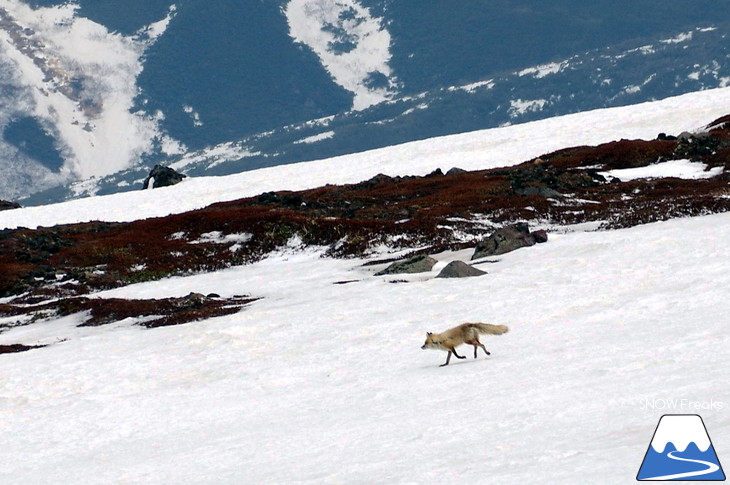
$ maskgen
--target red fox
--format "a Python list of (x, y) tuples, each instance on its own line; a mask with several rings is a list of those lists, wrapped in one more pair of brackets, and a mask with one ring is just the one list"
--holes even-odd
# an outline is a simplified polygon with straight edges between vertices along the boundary
[(467, 358), (457, 354), (455, 347), (465, 343), (474, 346), (474, 358), (477, 359), (477, 348), (481, 347), (487, 355), (492, 355), (479, 340), (479, 333), (488, 334), (500, 335), (508, 332), (508, 327), (504, 325), (497, 325), (481, 323), (465, 323), (440, 333), (434, 333), (428, 332), (426, 340), (421, 349), (432, 349), (448, 351), (447, 360), (441, 367), (448, 365), (452, 354), (461, 359)]

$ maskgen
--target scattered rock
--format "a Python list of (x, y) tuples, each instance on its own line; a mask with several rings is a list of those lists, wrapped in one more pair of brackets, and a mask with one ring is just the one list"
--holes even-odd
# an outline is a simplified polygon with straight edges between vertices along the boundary
[(383, 270), (374, 274), (377, 276), (393, 274), (406, 274), (427, 272), (431, 270), (437, 261), (432, 257), (425, 255), (417, 255), (407, 260), (395, 262), (393, 263)]
[(548, 233), (544, 230), (539, 230), (531, 233), (531, 234), (534, 238), (536, 243), (544, 243), (548, 241)]
[(559, 197), (561, 193), (571, 193), (583, 189), (596, 187), (606, 182), (605, 178), (595, 170), (566, 170), (554, 166), (542, 159), (537, 159), (532, 163), (522, 165), (504, 173), (509, 177), (511, 189), (518, 195), (537, 195), (549, 198)]
[(524, 223), (519, 223), (512, 226), (499, 229), (487, 238), (477, 244), (472, 260), (488, 256), (500, 255), (520, 248), (534, 245), (536, 242), (536, 237), (529, 232), (529, 226)]
[(281, 205), (288, 208), (296, 208), (305, 207), (307, 204), (300, 195), (289, 193), (264, 192), (257, 197), (257, 202), (263, 205)]
[(461, 261), (457, 260), (450, 263), (445, 267), (442, 270), (436, 277), (439, 278), (458, 278), (480, 276), (486, 274), (486, 272), (478, 269)]
[(2, 200), (0, 200), (0, 211), (6, 210), (17, 209), (22, 207), (21, 205), (13, 202)]
[(198, 308), (203, 306), (207, 299), (207, 298), (204, 294), (192, 292), (187, 295), (181, 298), (179, 305), (182, 308)]
[[(160, 165), (156, 165), (145, 180), (143, 185), (143, 189), (165, 187), (174, 185), (182, 181), (187, 176), (180, 173), (171, 168)], [(149, 187), (151, 183), (153, 187)]]
[(515, 191), (518, 195), (531, 196), (535, 195), (547, 198), (561, 198), (563, 194), (561, 194), (555, 190), (545, 186), (533, 186), (529, 187), (526, 187), (522, 189), (516, 189)]
[(675, 158), (685, 158), (693, 160), (700, 159), (712, 155), (717, 150), (721, 143), (719, 139), (713, 138), (709, 132), (695, 133), (683, 132), (678, 137), (678, 144), (674, 152)]
[(451, 176), (460, 174), (467, 173), (467, 171), (463, 169), (457, 167), (453, 167), (447, 171), (445, 175), (447, 176)]

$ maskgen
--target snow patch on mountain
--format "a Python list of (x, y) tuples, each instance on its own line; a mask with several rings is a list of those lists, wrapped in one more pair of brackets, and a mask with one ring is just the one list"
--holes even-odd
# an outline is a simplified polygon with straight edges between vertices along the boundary
[(612, 170), (600, 173), (605, 176), (615, 177), (623, 182), (635, 180), (639, 179), (673, 177), (684, 179), (698, 179), (711, 178), (720, 174), (723, 172), (723, 167), (717, 167), (707, 170), (707, 165), (700, 162), (695, 162), (686, 159), (682, 160), (672, 160), (654, 164), (643, 167)]
[(353, 110), (361, 110), (390, 99), (394, 96), (397, 86), (389, 65), (391, 40), (390, 34), (383, 24), (383, 19), (374, 17), (368, 9), (354, 0), (291, 0), (283, 10), (288, 22), (291, 36), (294, 41), (308, 46), (319, 58), (321, 62), (337, 84), (354, 94)]
[(301, 143), (309, 144), (314, 143), (328, 139), (332, 138), (336, 133), (333, 131), (328, 131), (313, 135), (294, 142), (294, 144), (303, 144)]
[(549, 75), (558, 73), (564, 70), (569, 64), (567, 60), (562, 62), (556, 62), (527, 68), (517, 73), (519, 77), (527, 76), (531, 76), (537, 79), (543, 78)]
[(685, 32), (680, 34), (673, 38), (665, 39), (659, 41), (666, 44), (674, 44), (686, 42), (692, 40), (693, 36), (693, 31), (688, 31), (690, 32)]
[[(158, 128), (163, 113), (146, 114), (134, 111), (135, 98), (138, 94), (137, 79), (143, 68), (143, 57), (146, 51), (164, 32), (177, 10), (172, 5), (166, 17), (129, 36), (109, 31), (106, 27), (78, 15), (79, 4), (71, 2), (58, 6), (33, 8), (19, 0), (0, 0), (0, 55), (5, 61), (5, 72), (0, 81), (6, 91), (12, 91), (12, 96), (0, 95), (0, 130), (4, 130), (11, 122), (25, 118), (33, 118), (51, 138), (63, 161), (58, 177), (65, 180), (107, 175), (132, 166), (143, 154), (152, 151), (154, 143), (165, 139)], [(15, 161), (23, 158), (17, 147), (0, 140), (0, 155), (9, 162), (4, 170), (13, 177)]]
[(508, 111), (510, 118), (516, 118), (528, 112), (542, 111), (549, 102), (548, 100), (544, 99), (529, 100), (517, 99), (510, 102), (510, 107)]
[(476, 82), (460, 86), (453, 86), (448, 88), (448, 91), (458, 91), (456, 90), (464, 91), (468, 93), (473, 93), (480, 89), (491, 89), (495, 86), (495, 82), (491, 79), (489, 80)]
[(231, 142), (227, 142), (210, 148), (198, 151), (185, 153), (178, 161), (170, 164), (170, 167), (176, 170), (181, 170), (189, 166), (204, 161), (208, 163), (208, 167), (212, 168), (228, 161), (235, 159), (241, 159), (258, 156), (261, 152), (252, 151), (247, 147), (239, 143)]

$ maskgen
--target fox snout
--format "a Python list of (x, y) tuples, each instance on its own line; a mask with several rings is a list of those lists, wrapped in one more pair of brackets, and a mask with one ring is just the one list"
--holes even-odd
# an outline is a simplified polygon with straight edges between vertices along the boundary
[(426, 348), (428, 347), (424, 344), (425, 345), (422, 345), (421, 349), (424, 350), (428, 349)]

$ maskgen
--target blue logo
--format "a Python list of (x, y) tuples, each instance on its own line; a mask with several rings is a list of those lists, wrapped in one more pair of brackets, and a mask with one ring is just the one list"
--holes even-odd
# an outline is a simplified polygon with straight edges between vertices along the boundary
[(638, 481), (658, 481), (671, 480), (694, 481), (724, 481), (726, 478), (702, 419), (699, 415), (664, 415), (660, 419), (637, 476)]

